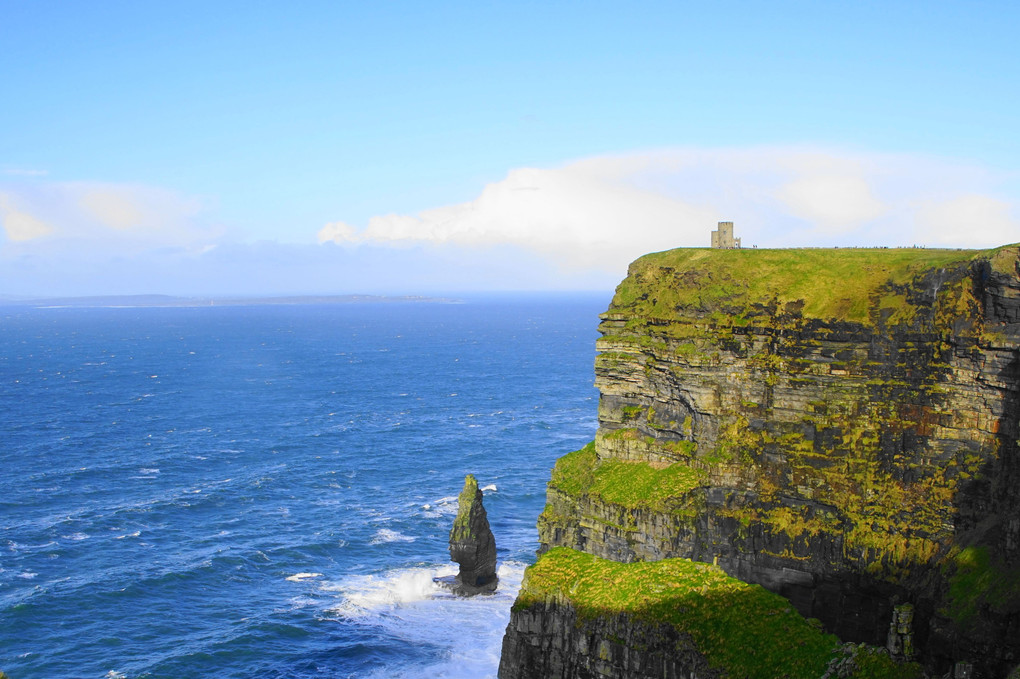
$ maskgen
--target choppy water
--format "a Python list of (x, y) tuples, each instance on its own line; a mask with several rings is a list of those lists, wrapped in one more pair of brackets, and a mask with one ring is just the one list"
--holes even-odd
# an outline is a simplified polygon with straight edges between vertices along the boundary
[[(591, 384), (597, 317), (609, 300), (604, 296), (475, 299), (463, 304), (373, 304), (163, 309), (0, 309), (0, 667), (14, 679), (29, 677), (494, 677), (501, 639), (520, 578), (536, 547), (535, 524), (553, 460), (594, 437), (597, 395)], [(495, 596), (459, 600), (435, 588), (432, 577), (453, 572), (446, 543), (464, 473), (478, 476), (498, 545), (502, 586)]]

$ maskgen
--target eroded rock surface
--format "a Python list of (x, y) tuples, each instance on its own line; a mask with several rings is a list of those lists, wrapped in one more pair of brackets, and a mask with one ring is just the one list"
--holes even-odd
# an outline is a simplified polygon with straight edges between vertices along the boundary
[(461, 594), (468, 595), (494, 591), (498, 583), (496, 571), (496, 544), (487, 519), (487, 515), (483, 503), (483, 495), (473, 475), (466, 475), (465, 484), (458, 498), (458, 512), (451, 530), (449, 548), (451, 560), (460, 564), (459, 573), (455, 581), (454, 590)]
[(816, 618), (844, 640), (885, 645), (894, 606), (913, 604), (913, 650), (932, 672), (945, 672), (958, 660), (973, 661), (981, 676), (1005, 676), (1020, 657), (1020, 246), (987, 251), (863, 250), (678, 250), (646, 256), (634, 263), (602, 320), (595, 380), (600, 391), (599, 428), (594, 444), (558, 461), (539, 526), (541, 551), (561, 545), (622, 562), (680, 557), (718, 563), (727, 573), (786, 596), (804, 616)]
[(607, 679), (615, 677), (630, 679), (716, 679), (725, 675), (710, 668), (707, 661), (696, 649), (690, 639), (680, 634), (670, 625), (645, 622), (623, 614), (579, 618), (575, 608), (564, 602), (551, 602), (514, 612), (503, 642), (498, 679)]

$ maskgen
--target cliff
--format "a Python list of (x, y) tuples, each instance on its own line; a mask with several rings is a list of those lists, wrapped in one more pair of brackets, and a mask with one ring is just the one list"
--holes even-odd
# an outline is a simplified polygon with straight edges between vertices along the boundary
[(917, 679), (921, 668), (914, 663), (898, 664), (885, 654), (871, 649), (842, 646), (836, 636), (822, 632), (815, 621), (804, 620), (783, 597), (727, 576), (716, 566), (678, 559), (622, 564), (564, 548), (554, 548), (528, 571), (503, 644), (499, 676), (503, 679), (622, 677), (629, 679), (716, 679), (724, 677), (771, 679), (778, 677), (884, 677), (888, 679)]
[(987, 251), (931, 250), (677, 250), (649, 255), (634, 262), (602, 319), (595, 378), (601, 393), (596, 442), (559, 460), (553, 473), (546, 508), (539, 520), (541, 552), (561, 545), (622, 563), (680, 558), (716, 563), (725, 573), (786, 597), (800, 613), (846, 641), (885, 645), (895, 605), (912, 603), (915, 612), (908, 638), (928, 671), (943, 673), (957, 660), (972, 660), (979, 676), (1005, 676), (1020, 660), (1020, 255), (1015, 245)]

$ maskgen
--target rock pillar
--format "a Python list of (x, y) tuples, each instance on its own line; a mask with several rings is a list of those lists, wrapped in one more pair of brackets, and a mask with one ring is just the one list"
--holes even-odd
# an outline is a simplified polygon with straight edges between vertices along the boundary
[(914, 611), (914, 606), (908, 603), (896, 606), (894, 608), (887, 639), (887, 650), (894, 659), (908, 661), (913, 659), (914, 653), (912, 627)]
[(458, 513), (450, 533), (449, 549), (451, 560), (458, 563), (460, 567), (454, 588), (457, 593), (467, 595), (494, 591), (497, 585), (496, 564), (496, 547), (483, 504), (483, 495), (474, 476), (469, 474), (465, 479), (464, 487), (459, 496), (459, 504)]

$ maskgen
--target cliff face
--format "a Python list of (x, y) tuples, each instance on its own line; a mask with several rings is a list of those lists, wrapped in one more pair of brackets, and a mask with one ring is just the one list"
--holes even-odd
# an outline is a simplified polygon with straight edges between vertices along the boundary
[(716, 679), (724, 675), (710, 668), (707, 661), (690, 641), (677, 633), (673, 625), (650, 623), (622, 614), (614, 614), (598, 617), (579, 617), (577, 608), (568, 600), (552, 600), (517, 611), (512, 615), (511, 629), (503, 640), (499, 679), (579, 679), (617, 677), (632, 679)]
[(943, 672), (951, 660), (970, 659), (988, 676), (1003, 676), (1020, 661), (1020, 274), (1020, 246), (989, 251), (869, 250), (674, 250), (636, 260), (602, 319), (595, 378), (601, 394), (596, 442), (559, 460), (548, 490), (548, 504), (539, 521), (541, 551), (562, 545), (624, 563), (678, 557), (718, 563), (726, 573), (786, 596), (796, 608), (845, 640), (884, 644), (895, 604), (914, 604), (914, 644), (922, 661)]
[(921, 668), (913, 663), (898, 663), (875, 649), (841, 646), (838, 639), (799, 615), (784, 598), (725, 575), (719, 567), (680, 559), (622, 564), (564, 548), (554, 548), (529, 569), (504, 639), (499, 675), (501, 679), (595, 679), (713, 679), (732, 676), (748, 679), (856, 677), (917, 679)]

